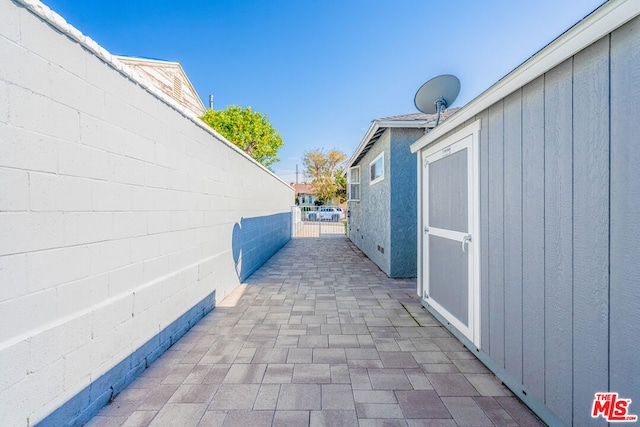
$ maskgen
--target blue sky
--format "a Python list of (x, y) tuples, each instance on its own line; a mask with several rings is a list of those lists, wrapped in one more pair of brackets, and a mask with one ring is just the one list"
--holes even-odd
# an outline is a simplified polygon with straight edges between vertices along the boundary
[(268, 115), (271, 123), (281, 133), (285, 144), (277, 156), (282, 160), (271, 167), (286, 182), (294, 182), (296, 163), (302, 168), (302, 156), (306, 150), (339, 148), (350, 156), (359, 144), (373, 119), (416, 112), (413, 102), (415, 92), (427, 80), (441, 74), (454, 74), (461, 80), (461, 92), (453, 105), (462, 107), (600, 5), (603, 0), (491, 0), (397, 1), (365, 0), (215, 0), (192, 2), (160, 0), (43, 0), (45, 4), (113, 54), (179, 61), (207, 107), (209, 94), (214, 94), (216, 110), (231, 105), (249, 106)]

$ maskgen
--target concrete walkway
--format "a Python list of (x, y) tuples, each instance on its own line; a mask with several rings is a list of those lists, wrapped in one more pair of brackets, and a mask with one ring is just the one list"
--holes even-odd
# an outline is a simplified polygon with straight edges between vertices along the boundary
[(104, 426), (338, 426), (521, 426), (542, 425), (534, 415), (424, 309), (415, 293), (415, 280), (390, 280), (346, 238), (337, 239), (294, 239), (227, 298), (86, 425), (91, 427)]

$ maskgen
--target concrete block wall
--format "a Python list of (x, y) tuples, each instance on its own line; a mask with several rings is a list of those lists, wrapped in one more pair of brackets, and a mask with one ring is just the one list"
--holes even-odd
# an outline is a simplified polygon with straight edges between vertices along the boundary
[(291, 188), (190, 115), (111, 58), (110, 54), (74, 29), (38, 1), (0, 1), (0, 255), (0, 411), (3, 425), (63, 424), (85, 420), (174, 341), (290, 238), (290, 207), (295, 199)]

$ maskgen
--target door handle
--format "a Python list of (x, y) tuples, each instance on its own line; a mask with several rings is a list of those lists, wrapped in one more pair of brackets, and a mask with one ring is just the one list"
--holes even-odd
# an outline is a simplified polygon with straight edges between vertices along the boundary
[(465, 236), (464, 236), (461, 243), (463, 253), (464, 252), (466, 252), (466, 247), (469, 242), (471, 242), (472, 238), (473, 237), (469, 234)]

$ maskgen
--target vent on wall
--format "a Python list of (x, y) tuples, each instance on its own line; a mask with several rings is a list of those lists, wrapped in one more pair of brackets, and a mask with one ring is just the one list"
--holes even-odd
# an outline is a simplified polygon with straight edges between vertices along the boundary
[(382, 247), (379, 245), (377, 245), (377, 250), (383, 254), (384, 254), (384, 247)]
[(183, 100), (182, 99), (182, 82), (179, 77), (178, 75), (174, 75), (173, 80), (173, 98), (179, 101)]

